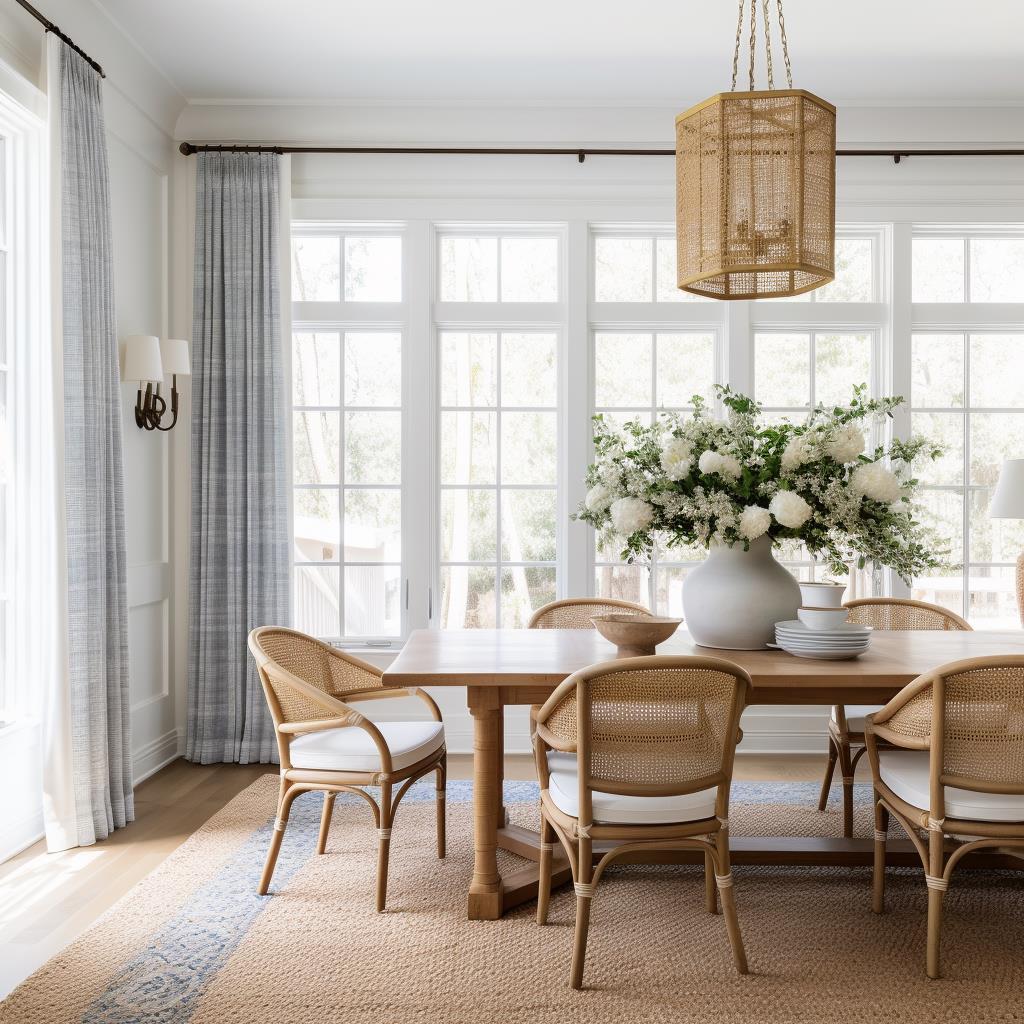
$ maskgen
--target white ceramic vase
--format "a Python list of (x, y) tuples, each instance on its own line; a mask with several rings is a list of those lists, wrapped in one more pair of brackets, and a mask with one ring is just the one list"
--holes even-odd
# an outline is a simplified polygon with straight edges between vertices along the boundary
[(708, 647), (735, 650), (756, 650), (775, 640), (774, 626), (776, 622), (795, 619), (797, 610), (801, 603), (801, 593), (796, 578), (774, 559), (770, 537), (764, 536), (750, 543), (749, 550), (744, 551), (742, 544), (712, 546), (705, 561), (685, 578), (683, 590), (684, 627), (698, 645)]

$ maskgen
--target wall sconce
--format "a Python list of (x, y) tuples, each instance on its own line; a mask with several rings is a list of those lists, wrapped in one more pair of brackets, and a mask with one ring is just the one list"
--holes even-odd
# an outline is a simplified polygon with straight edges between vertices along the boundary
[[(190, 366), (188, 342), (181, 339), (159, 339), (153, 336), (128, 336), (125, 340), (125, 353), (123, 379), (139, 381), (135, 411), (135, 422), (140, 429), (169, 431), (177, 422), (179, 400), (177, 385), (177, 375), (190, 375)], [(172, 376), (171, 397), (171, 422), (165, 426), (162, 422), (167, 411), (167, 403), (159, 390), (166, 374)]]

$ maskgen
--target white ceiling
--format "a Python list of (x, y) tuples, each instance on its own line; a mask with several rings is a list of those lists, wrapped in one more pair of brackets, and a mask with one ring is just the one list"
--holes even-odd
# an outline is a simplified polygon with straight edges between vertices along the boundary
[[(495, 101), (527, 102), (558, 100), (600, 103), (689, 102), (729, 87), (737, 6), (730, 0), (415, 0), (100, 0), (107, 11), (188, 99), (266, 100)], [(855, 0), (786, 0), (785, 13), (796, 84), (838, 102), (1024, 102), (1024, 4), (1014, 0)]]

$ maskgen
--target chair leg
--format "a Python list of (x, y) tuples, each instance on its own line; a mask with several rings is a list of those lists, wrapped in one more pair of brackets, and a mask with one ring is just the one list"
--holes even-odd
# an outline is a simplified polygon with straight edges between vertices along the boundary
[(838, 755), (838, 750), (830, 733), (829, 738), (828, 760), (818, 804), (818, 810), (823, 811), (826, 809)]
[(705, 900), (706, 910), (712, 914), (718, 914), (717, 884), (715, 878), (715, 871), (714, 860), (710, 852), (705, 852)]
[(844, 734), (838, 740), (838, 760), (843, 782), (843, 834), (845, 838), (853, 838), (853, 807), (854, 779), (850, 745), (848, 737)]
[(276, 817), (266, 860), (257, 891), (259, 895), (266, 895), (273, 875), (290, 812), (291, 804), (301, 791), (296, 788), (290, 788), (286, 780), (282, 778), (280, 786)]
[(548, 917), (551, 889), (551, 879), (553, 852), (553, 845), (555, 838), (554, 830), (542, 812), (540, 836), (541, 844), (538, 885), (537, 918), (538, 925), (546, 925)]
[(886, 845), (889, 822), (889, 812), (875, 794), (875, 823), (872, 909), (875, 914), (882, 914), (884, 910)]
[(926, 968), (929, 979), (941, 978), (940, 957), (940, 941), (943, 905), (945, 890), (942, 883), (944, 862), (944, 834), (940, 831), (928, 831), (929, 845), (927, 948)]
[(437, 776), (435, 798), (437, 842), (437, 854), (439, 859), (444, 859), (446, 855), (446, 756), (436, 769)]
[(336, 793), (332, 792), (325, 793), (320, 829), (317, 846), (317, 854), (322, 855), (325, 851), (336, 797)]
[(580, 838), (578, 842), (578, 876), (574, 883), (577, 899), (574, 944), (571, 968), (570, 984), (573, 989), (581, 989), (585, 962), (593, 890), (591, 882), (592, 872), (592, 845), (590, 839)]
[(383, 912), (385, 908), (387, 891), (390, 841), (392, 821), (392, 811), (391, 804), (392, 786), (384, 783), (381, 787), (380, 818), (380, 826), (378, 830), (378, 859), (376, 893), (376, 912)]
[(729, 939), (738, 973), (748, 974), (748, 966), (740, 928), (736, 911), (729, 853), (727, 832), (723, 829), (718, 833), (716, 841), (717, 849), (717, 881)]

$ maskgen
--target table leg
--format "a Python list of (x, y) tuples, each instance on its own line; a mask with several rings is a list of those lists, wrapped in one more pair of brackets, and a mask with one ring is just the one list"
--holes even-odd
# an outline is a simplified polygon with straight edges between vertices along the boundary
[(499, 719), (497, 734), (497, 773), (496, 777), (497, 787), (496, 828), (500, 830), (506, 826), (508, 819), (508, 814), (503, 799), (504, 765), (505, 732), (504, 727), (504, 707), (499, 705), (497, 712)]
[(496, 856), (497, 844), (498, 812), (502, 809), (502, 794), (501, 735), (503, 727), (503, 715), (498, 693), (493, 688), (468, 687), (468, 704), (474, 723), (474, 869), (468, 897), (468, 917), (472, 920), (496, 920), (503, 915), (503, 887)]

